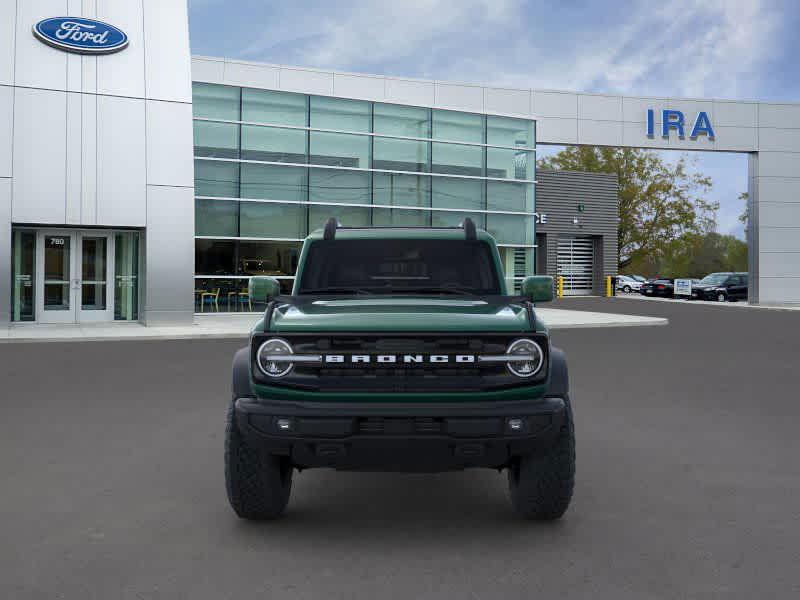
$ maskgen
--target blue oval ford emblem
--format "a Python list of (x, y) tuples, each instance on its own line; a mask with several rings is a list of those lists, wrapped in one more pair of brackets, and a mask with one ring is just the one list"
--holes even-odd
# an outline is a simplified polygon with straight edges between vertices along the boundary
[(106, 54), (121, 50), (128, 45), (128, 37), (123, 31), (112, 25), (92, 19), (76, 17), (53, 17), (38, 22), (33, 28), (34, 35), (43, 42), (56, 48), (66, 51), (87, 54)]

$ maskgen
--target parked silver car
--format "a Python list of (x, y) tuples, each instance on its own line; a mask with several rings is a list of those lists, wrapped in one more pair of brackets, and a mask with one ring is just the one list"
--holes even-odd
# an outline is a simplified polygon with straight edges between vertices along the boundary
[(617, 291), (621, 291), (626, 293), (637, 292), (641, 289), (642, 282), (632, 276), (626, 275), (618, 275), (617, 278), (616, 287)]

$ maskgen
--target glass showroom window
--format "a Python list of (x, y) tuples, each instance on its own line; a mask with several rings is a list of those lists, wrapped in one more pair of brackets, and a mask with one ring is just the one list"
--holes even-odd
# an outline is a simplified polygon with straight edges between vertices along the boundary
[(11, 321), (35, 321), (34, 297), (35, 273), (35, 257), (36, 235), (34, 231), (14, 230), (12, 238), (11, 258), (13, 279), (12, 288)]
[(195, 160), (194, 168), (195, 180), (195, 195), (200, 196), (235, 198), (239, 197), (239, 164), (235, 162), (228, 162), (204, 160)]
[(534, 184), (526, 183), (487, 181), (487, 208), (491, 211), (533, 212), (534, 208)]
[(270, 162), (301, 163), (307, 163), (306, 150), (306, 138), (307, 134), (305, 130), (258, 126), (259, 125), (242, 125), (241, 132), (241, 159), (256, 160)]
[(195, 203), (195, 236), (235, 237), (239, 236), (239, 212), (238, 201), (196, 198)]
[(490, 214), (487, 215), (487, 224), (486, 228), (489, 233), (494, 236), (498, 243), (507, 244), (517, 244), (522, 245), (533, 244), (533, 216), (498, 214)]
[(455, 141), (475, 143), (484, 143), (484, 116), (476, 114), (442, 110), (432, 110), (432, 137), (438, 140)]
[(242, 92), (242, 120), (250, 122), (276, 124), (303, 127), (307, 126), (308, 112), (308, 97), (301, 94), (244, 88)]
[(374, 137), (374, 148), (373, 167), (377, 169), (403, 171), (414, 171), (425, 172), (429, 171), (428, 158), (430, 142), (424, 141)]
[(237, 241), (197, 239), (195, 242), (195, 273), (199, 275), (231, 275), (235, 274)]
[(310, 126), (315, 129), (327, 129), (343, 131), (370, 132), (370, 102), (324, 97), (312, 96), (310, 100)]
[(374, 103), (374, 132), (378, 134), (418, 138), (430, 138), (430, 110), (426, 108), (403, 106), (388, 104)]
[(372, 216), (373, 220), (372, 223), (374, 226), (415, 227), (423, 227), (430, 226), (431, 222), (431, 215), (430, 211), (422, 210), (392, 209), (374, 208)]
[(431, 223), (433, 227), (460, 227), (466, 218), (472, 219), (477, 228), (485, 228), (485, 215), (482, 213), (476, 213), (452, 211), (432, 211)]
[(486, 175), (489, 177), (498, 178), (528, 180), (532, 180), (533, 176), (535, 156), (533, 152), (529, 151), (498, 148), (490, 148), (487, 148), (487, 170)]
[(371, 209), (367, 208), (343, 206), (327, 206), (311, 205), (309, 208), (309, 231), (323, 228), (327, 220), (332, 217), (336, 219), (345, 227), (369, 227), (371, 222), (370, 213)]
[(535, 147), (535, 122), (529, 120), (495, 116), (487, 116), (487, 143), (491, 145), (514, 147)]
[(269, 203), (254, 201), (241, 201), (240, 206), (240, 237), (273, 238), (301, 238), (306, 236), (307, 210), (306, 205)]
[(115, 287), (114, 304), (114, 319), (132, 321), (138, 319), (139, 295), (139, 232), (120, 232), (115, 234), (114, 257), (114, 283)]
[(482, 210), (486, 207), (483, 195), (485, 184), (483, 180), (442, 177), (432, 177), (432, 207), (437, 208), (466, 209), (475, 209)]
[(371, 191), (370, 187), (371, 173), (362, 171), (353, 171), (337, 169), (311, 169), (309, 179), (310, 191), (309, 198), (310, 202), (330, 203), (371, 204)]
[(193, 83), (192, 99), (193, 103), (193, 112), (195, 117), (236, 121), (240, 120), (240, 88), (235, 87), (201, 83)]
[(301, 246), (300, 242), (242, 241), (239, 248), (239, 274), (250, 276), (263, 275), (277, 277), (291, 277), (295, 276)]
[(303, 167), (294, 167), (274, 165), (248, 164), (241, 164), (241, 198), (299, 201), (305, 201), (307, 197), (307, 169)]
[(312, 131), (310, 135), (310, 160), (311, 164), (356, 168), (369, 168), (370, 138), (366, 136)]
[(235, 124), (200, 121), (194, 121), (194, 150), (196, 156), (223, 158), (239, 158), (239, 125)]
[(430, 206), (430, 187), (431, 177), (423, 175), (415, 175), (391, 173), (373, 173), (373, 199), (375, 205), (417, 206), (426, 207)]
[(453, 174), (480, 177), (484, 175), (483, 162), (484, 147), (476, 146), (433, 142), (432, 147), (432, 172), (437, 173)]

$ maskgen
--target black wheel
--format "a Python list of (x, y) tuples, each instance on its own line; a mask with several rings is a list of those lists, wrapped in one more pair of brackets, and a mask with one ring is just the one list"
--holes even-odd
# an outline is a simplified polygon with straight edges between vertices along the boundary
[(575, 475), (575, 439), (571, 405), (566, 398), (566, 419), (556, 443), (545, 455), (520, 456), (513, 462), (508, 471), (509, 489), (512, 505), (517, 513), (525, 519), (540, 520), (552, 520), (560, 518), (568, 508), (573, 494)]
[(229, 503), (239, 518), (254, 520), (274, 519), (282, 515), (290, 498), (293, 469), (287, 459), (270, 455), (246, 444), (236, 425), (233, 402), (228, 409), (225, 442), (225, 473), (226, 487)]
[(723, 292), (719, 292), (716, 299), (717, 299), (718, 302), (726, 302), (727, 300), (727, 296)]
[(623, 291), (626, 293), (631, 293), (631, 287), (630, 285), (626, 285), (623, 287)]

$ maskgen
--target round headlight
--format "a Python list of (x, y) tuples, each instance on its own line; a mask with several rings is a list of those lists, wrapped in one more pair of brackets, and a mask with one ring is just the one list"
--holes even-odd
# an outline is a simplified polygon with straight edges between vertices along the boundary
[(277, 378), (287, 375), (293, 369), (293, 362), (286, 360), (286, 356), (293, 354), (293, 350), (289, 343), (279, 338), (275, 338), (266, 341), (259, 347), (256, 358), (259, 369), (267, 376)]
[(520, 359), (510, 360), (507, 364), (508, 370), (513, 374), (519, 377), (531, 377), (540, 371), (543, 363), (544, 354), (540, 346), (535, 342), (529, 339), (520, 339), (511, 343), (506, 352), (507, 355), (518, 356)]

